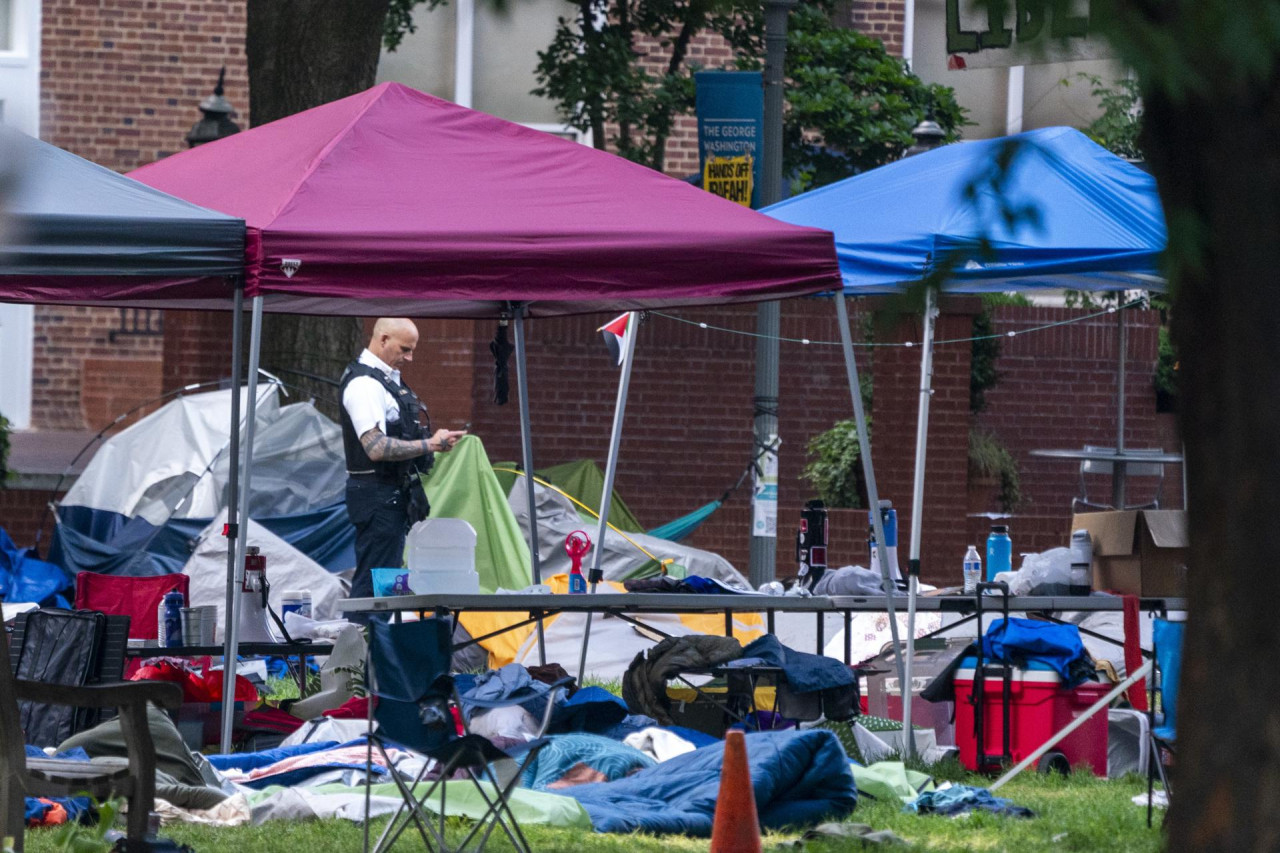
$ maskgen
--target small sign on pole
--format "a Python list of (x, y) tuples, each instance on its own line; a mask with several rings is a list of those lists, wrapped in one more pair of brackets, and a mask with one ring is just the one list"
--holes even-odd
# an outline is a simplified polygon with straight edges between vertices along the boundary
[(760, 72), (703, 71), (695, 74), (699, 148), (703, 189), (746, 206), (758, 207), (763, 139), (763, 78)]

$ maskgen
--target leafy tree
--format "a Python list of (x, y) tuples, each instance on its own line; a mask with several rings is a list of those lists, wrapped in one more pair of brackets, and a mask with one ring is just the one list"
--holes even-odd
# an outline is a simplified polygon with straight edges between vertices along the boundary
[[(552, 44), (539, 54), (537, 94), (555, 100), (565, 121), (580, 130), (591, 130), (596, 148), (612, 146), (624, 157), (662, 171), (666, 145), (678, 117), (692, 113), (695, 105), (694, 72), (702, 69), (689, 60), (688, 47), (699, 32), (719, 32), (736, 52), (734, 67), (744, 71), (761, 68), (764, 56), (762, 3), (741, 0), (578, 0), (578, 13), (571, 19), (562, 17)], [(790, 16), (785, 72), (788, 79), (784, 142), (784, 167), (796, 191), (836, 180), (896, 159), (913, 143), (910, 130), (929, 113), (953, 136), (963, 122), (963, 113), (949, 88), (922, 83), (876, 39), (832, 25), (826, 0), (817, 0), (799, 5)], [(649, 71), (657, 57), (643, 52), (642, 44), (662, 50), (661, 72)]]
[[(880, 40), (851, 29), (833, 27), (824, 7), (806, 3), (797, 7), (790, 16), (785, 64), (787, 109), (784, 119), (784, 174), (791, 176), (793, 193), (839, 180), (899, 159), (915, 141), (910, 132), (925, 116), (931, 116), (948, 133), (947, 142), (956, 140), (965, 115), (949, 87), (925, 83), (908, 71), (902, 59), (888, 53)], [(763, 59), (763, 47), (742, 59), (741, 67), (759, 67)]]
[(1099, 76), (1080, 73), (1079, 77), (1088, 82), (1101, 110), (1100, 115), (1084, 128), (1084, 132), (1100, 145), (1121, 157), (1139, 162), (1143, 157), (1139, 142), (1142, 125), (1142, 111), (1137, 79), (1131, 78), (1121, 78), (1108, 87)]

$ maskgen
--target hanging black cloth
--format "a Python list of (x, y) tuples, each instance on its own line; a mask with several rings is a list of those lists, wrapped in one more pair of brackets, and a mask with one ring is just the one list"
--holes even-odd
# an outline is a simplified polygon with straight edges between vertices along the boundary
[(494, 388), (493, 402), (499, 405), (507, 404), (509, 397), (508, 362), (511, 354), (514, 350), (514, 346), (507, 341), (507, 325), (504, 321), (498, 325), (494, 340), (490, 343), (489, 348), (495, 359)]

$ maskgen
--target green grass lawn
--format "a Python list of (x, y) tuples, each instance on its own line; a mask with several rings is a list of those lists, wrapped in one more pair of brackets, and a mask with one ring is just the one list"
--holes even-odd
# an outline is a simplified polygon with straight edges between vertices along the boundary
[[(903, 811), (901, 804), (862, 797), (848, 821), (893, 832), (908, 844), (891, 849), (927, 851), (1053, 851), (1059, 853), (1070, 851), (1160, 851), (1163, 847), (1160, 825), (1163, 812), (1156, 810), (1154, 829), (1146, 828), (1146, 808), (1132, 804), (1131, 797), (1146, 791), (1146, 779), (1134, 776), (1118, 780), (1102, 780), (1087, 772), (1047, 776), (1026, 771), (996, 793), (1036, 812), (1036, 818), (1026, 819), (980, 814), (957, 818), (918, 815)], [(335, 819), (303, 822), (272, 822), (261, 826), (222, 828), (182, 825), (165, 826), (161, 833), (202, 853), (343, 853), (362, 849), (363, 829), (360, 824)], [(528, 825), (524, 830), (533, 850), (596, 853), (657, 853), (661, 851), (708, 851), (709, 840), (673, 836), (613, 835)], [(994, 779), (967, 772), (953, 759), (930, 768), (916, 767), (932, 774), (938, 782), (949, 781), (987, 787)], [(808, 842), (803, 849), (814, 853), (866, 849), (852, 839), (822, 839)], [(37, 853), (58, 851), (54, 830), (35, 830), (27, 833), (27, 850)], [(764, 837), (764, 850), (791, 848), (801, 832), (770, 832)], [(421, 851), (422, 841), (412, 829), (396, 843), (395, 851)], [(295, 682), (273, 680), (270, 686), (276, 699), (296, 695)], [(848, 725), (831, 724), (851, 755), (858, 757)], [(461, 820), (449, 821), (458, 841), (468, 826)], [(488, 850), (510, 850), (504, 838), (491, 841)], [(386, 823), (385, 818), (372, 822), (373, 839)], [(597, 683), (619, 693), (618, 683)]]
[[(956, 819), (903, 812), (898, 804), (861, 799), (850, 821), (892, 831), (908, 843), (907, 851), (1157, 851), (1163, 848), (1159, 826), (1161, 812), (1156, 812), (1156, 829), (1146, 829), (1145, 808), (1131, 804), (1130, 798), (1145, 791), (1145, 779), (1133, 777), (1108, 782), (1086, 773), (1049, 777), (1027, 772), (1006, 786), (998, 793), (1036, 812), (1037, 818), (1023, 819), (980, 814)], [(334, 853), (361, 849), (362, 826), (341, 820), (304, 822), (275, 822), (255, 827), (218, 828), (183, 825), (165, 826), (163, 834), (202, 853)], [(572, 830), (526, 826), (526, 834), (535, 851), (646, 853), (662, 851), (707, 851), (707, 839), (595, 834)], [(27, 834), (28, 850), (38, 853), (56, 850), (53, 830), (34, 830)], [(831, 851), (862, 849), (857, 842), (843, 838), (808, 842), (805, 851)], [(991, 780), (962, 772), (954, 765), (938, 768), (939, 776), (975, 784), (988, 784)], [(768, 850), (799, 839), (799, 833), (768, 833), (763, 846)], [(409, 851), (423, 849), (416, 833), (402, 837), (394, 850)], [(491, 843), (490, 850), (510, 849), (504, 838), (503, 843)], [(375, 834), (386, 823), (383, 818), (372, 823)], [(450, 821), (460, 838), (463, 822)]]

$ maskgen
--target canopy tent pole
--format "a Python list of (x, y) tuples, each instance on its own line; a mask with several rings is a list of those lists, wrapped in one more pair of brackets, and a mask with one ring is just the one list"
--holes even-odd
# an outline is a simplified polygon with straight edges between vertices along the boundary
[[(257, 392), (262, 323), (263, 297), (258, 295), (253, 298), (251, 326), (243, 476), (240, 481), (240, 505), (244, 507), (245, 522), (239, 526), (235, 541), (231, 575), (228, 589), (229, 607), (226, 611), (224, 635), (224, 668), (221, 734), (221, 750), (223, 754), (231, 753), (231, 741), (234, 718), (234, 702), (239, 633), (239, 622), (242, 603), (243, 563), (246, 546), (249, 515), (249, 502), (256, 424)], [(233, 425), (233, 442), (238, 441), (239, 425), (238, 419)]]
[(926, 299), (920, 372), (920, 384), (911, 515), (911, 532), (908, 571), (908, 607), (906, 649), (903, 665), (902, 696), (904, 741), (908, 758), (915, 755), (914, 737), (910, 737), (912, 713), (912, 693), (911, 686), (916, 611), (922, 534), (925, 468), (930, 399), (932, 395), (933, 352), (938, 310), (937, 290), (928, 286), (925, 295)]
[[(881, 515), (878, 510), (879, 504), (878, 492), (872, 463), (871, 450), (856, 363), (854, 357), (847, 308), (843, 291), (834, 295), (847, 376), (852, 399), (861, 460), (868, 493), (869, 512), (877, 543), (886, 543)], [(894, 585), (891, 579), (886, 547), (878, 547), (876, 551), (882, 578), (882, 589), (886, 596), (886, 607), (897, 664), (900, 683), (905, 684), (902, 657), (896, 652), (900, 649), (894, 604)]]
[[(521, 429), (522, 460), (529, 516), (529, 545), (531, 561), (532, 583), (541, 584), (538, 525), (533, 475), (534, 469), (531, 435), (531, 425), (524, 322), (526, 307), (520, 304), (514, 313), (514, 331), (517, 365), (517, 376), (519, 392), (519, 410)], [(537, 625), (539, 665), (546, 665), (544, 627), (543, 620), (539, 617)]]
[[(227, 540), (227, 578), (224, 605), (224, 614), (232, 614), (236, 597), (236, 544), (239, 535), (238, 504), (239, 494), (238, 490), (240, 443), (239, 439), (240, 411), (240, 392), (242, 365), (241, 349), (243, 333), (243, 297), (244, 293), (243, 276), (236, 278), (233, 301), (232, 333), (231, 426), (229, 460), (228, 513), (225, 534)], [(224, 662), (233, 647), (230, 643), (229, 618), (224, 621), (227, 626), (224, 630)], [(230, 752), (230, 730), (221, 738), (221, 750), (225, 753)], [(228, 688), (224, 670), (224, 696)]]
[[(1124, 454), (1125, 411), (1126, 399), (1126, 369), (1127, 339), (1123, 301), (1123, 291), (1117, 295), (1117, 323), (1116, 336), (1117, 358), (1117, 426), (1116, 449), (1117, 454)], [(1126, 478), (1125, 463), (1120, 460), (1113, 464), (1112, 479), (1112, 504), (1115, 510), (1125, 510), (1126, 496)]]
[[(602, 576), (601, 566), (604, 540), (606, 534), (617, 465), (617, 461), (631, 373), (636, 339), (639, 323), (639, 313), (631, 310), (628, 316), (621, 377), (619, 383), (599, 515), (597, 534), (592, 553), (592, 565), (589, 573), (590, 591), (593, 595)], [(577, 681), (581, 685), (584, 676), (588, 644), (593, 615), (588, 611), (582, 644)]]

